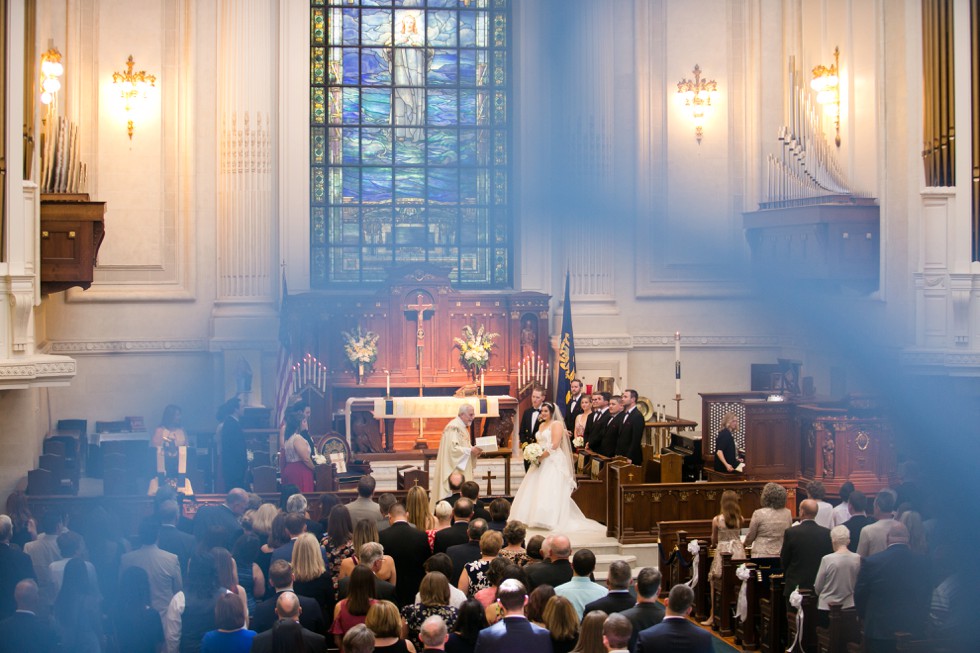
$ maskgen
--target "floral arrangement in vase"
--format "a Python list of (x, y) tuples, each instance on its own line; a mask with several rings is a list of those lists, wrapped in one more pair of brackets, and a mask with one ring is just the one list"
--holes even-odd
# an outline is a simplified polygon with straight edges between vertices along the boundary
[(377, 359), (379, 334), (369, 331), (362, 331), (359, 325), (356, 330), (341, 333), (345, 341), (344, 348), (346, 356), (353, 367), (359, 382), (365, 371), (370, 369)]
[(455, 346), (460, 349), (460, 357), (464, 366), (470, 369), (476, 375), (485, 368), (489, 360), (490, 353), (499, 334), (486, 332), (484, 327), (480, 326), (476, 334), (468, 324), (462, 328), (462, 338), (454, 338)]

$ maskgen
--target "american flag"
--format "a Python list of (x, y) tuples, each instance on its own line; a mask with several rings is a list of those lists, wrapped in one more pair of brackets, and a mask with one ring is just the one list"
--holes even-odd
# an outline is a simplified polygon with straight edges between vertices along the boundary
[(278, 426), (283, 422), (285, 413), (289, 398), (292, 392), (292, 354), (288, 321), (288, 291), (285, 271), (282, 272), (282, 288), (280, 314), (279, 341), (279, 347), (277, 365), (277, 382), (275, 420), (274, 424)]

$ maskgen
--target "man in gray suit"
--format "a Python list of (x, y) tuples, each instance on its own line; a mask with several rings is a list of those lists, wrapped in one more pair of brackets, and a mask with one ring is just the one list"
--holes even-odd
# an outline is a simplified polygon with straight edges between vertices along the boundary
[(359, 521), (363, 519), (369, 519), (373, 524), (382, 518), (380, 507), (372, 499), (376, 486), (376, 481), (371, 475), (365, 475), (360, 478), (357, 487), (357, 491), (358, 497), (347, 506), (351, 519), (352, 525), (356, 526)]
[(150, 586), (152, 607), (164, 616), (172, 598), (182, 587), (182, 579), (178, 557), (172, 553), (161, 550), (157, 544), (161, 525), (154, 517), (147, 517), (142, 520), (139, 526), (138, 535), (141, 547), (134, 551), (124, 554), (121, 559), (120, 574), (130, 567), (139, 567), (146, 571)]
[(899, 522), (895, 519), (896, 495), (891, 489), (884, 489), (877, 494), (874, 503), (874, 516), (876, 521), (861, 529), (857, 552), (863, 559), (883, 551), (887, 548), (887, 536), (892, 527)]

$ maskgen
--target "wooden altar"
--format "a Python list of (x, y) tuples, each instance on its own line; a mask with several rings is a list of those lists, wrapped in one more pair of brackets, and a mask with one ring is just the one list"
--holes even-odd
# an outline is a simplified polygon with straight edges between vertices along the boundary
[[(549, 354), (549, 296), (541, 293), (506, 290), (456, 290), (448, 279), (450, 268), (421, 264), (393, 268), (387, 281), (379, 287), (361, 292), (319, 291), (289, 296), (286, 320), (296, 361), (310, 354), (324, 366), (324, 376), (317, 389), (304, 392), (312, 408), (310, 429), (314, 432), (344, 431), (351, 417), (349, 436), (355, 451), (365, 452), (357, 443), (368, 443), (367, 450), (402, 451), (415, 448), (418, 432), (418, 419), (396, 419), (386, 441), (383, 423), (369, 416), (345, 414), (345, 405), (350, 398), (419, 397), (421, 388), (424, 397), (450, 397), (464, 386), (467, 397), (479, 394), (480, 381), (462, 363), (453, 339), (461, 336), (464, 325), (498, 334), (483, 377), (484, 394), (518, 397), (517, 366), (522, 357), (532, 351), (546, 360)], [(359, 328), (379, 334), (377, 360), (361, 374), (349, 363), (344, 351), (344, 333)], [(424, 421), (423, 436), (429, 446), (436, 446), (446, 421), (434, 419)], [(515, 416), (488, 418), (483, 427), (490, 430), (505, 428), (506, 424), (493, 424), (493, 419), (507, 420)]]

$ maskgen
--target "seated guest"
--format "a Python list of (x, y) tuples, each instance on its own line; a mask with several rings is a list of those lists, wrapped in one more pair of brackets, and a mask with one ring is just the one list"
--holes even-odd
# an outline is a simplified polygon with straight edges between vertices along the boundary
[(687, 618), (691, 611), (694, 603), (694, 591), (686, 584), (679, 584), (672, 588), (668, 597), (665, 616), (662, 622), (639, 633), (634, 653), (653, 653), (661, 651), (668, 651), (680, 653), (712, 653), (714, 649), (712, 635), (706, 630), (699, 627)]
[[(342, 579), (349, 575), (354, 567), (361, 562), (357, 555), (363, 545), (367, 543), (380, 543), (380, 537), (375, 523), (369, 520), (361, 520), (355, 523), (353, 535), (353, 548), (354, 554), (342, 561), (339, 570), (339, 578)], [(390, 555), (384, 555), (377, 576), (395, 586), (397, 576), (397, 572), (394, 560)]]
[(660, 570), (650, 567), (642, 568), (636, 578), (636, 587), (637, 601), (636, 605), (620, 613), (631, 621), (633, 629), (629, 644), (629, 650), (634, 650), (638, 633), (661, 622), (665, 614), (665, 609), (658, 599), (662, 576)]
[(607, 595), (609, 589), (591, 580), (596, 564), (596, 556), (590, 549), (581, 549), (575, 553), (572, 559), (573, 576), (568, 582), (555, 586), (555, 591), (558, 596), (562, 596), (569, 599), (580, 621), (584, 615), (584, 610), (586, 605)]
[[(526, 616), (531, 622), (544, 628), (544, 609), (550, 599), (556, 595), (552, 586), (544, 584), (534, 589), (528, 597), (524, 612)], [(500, 590), (498, 587), (498, 602), (499, 600)]]
[(787, 494), (786, 490), (779, 484), (770, 482), (764, 486), (760, 499), (761, 507), (755, 510), (751, 516), (749, 529), (743, 543), (746, 548), (751, 547), (751, 558), (757, 558), (778, 557), (782, 548), (784, 532), (792, 525), (792, 514), (786, 506)]
[(546, 604), (543, 614), (543, 623), (551, 635), (553, 653), (569, 653), (574, 647), (577, 642), (579, 620), (574, 608), (568, 599), (557, 595), (551, 597)]
[(606, 583), (609, 591), (606, 595), (587, 604), (584, 608), (584, 613), (587, 614), (594, 610), (601, 610), (609, 614), (621, 612), (633, 607), (635, 603), (634, 597), (630, 594), (629, 590), (632, 577), (632, 572), (628, 563), (619, 559), (610, 564)]
[[(279, 596), (285, 592), (293, 592), (294, 574), (290, 563), (280, 559), (270, 566), (270, 582), (273, 589), (271, 596), (262, 601), (257, 603), (253, 619), (251, 621), (251, 629), (259, 633), (264, 632), (271, 629), (276, 620), (276, 606)], [(330, 624), (324, 620), (325, 616), (332, 618), (332, 612), (324, 615), (319, 605), (315, 599), (303, 596), (298, 596), (301, 612), (299, 620), (302, 626), (308, 630), (318, 633), (323, 633)]]
[(122, 572), (116, 599), (116, 604), (111, 616), (112, 624), (119, 650), (128, 653), (156, 653), (164, 642), (162, 623), (159, 612), (152, 608), (150, 587), (146, 571), (139, 567), (131, 567)]
[(853, 593), (861, 563), (861, 557), (848, 549), (850, 534), (846, 526), (840, 525), (831, 529), (831, 539), (834, 551), (822, 558), (814, 584), (814, 591), (818, 596), (818, 624), (825, 627), (829, 624), (829, 604), (838, 604), (845, 609), (854, 607)]
[(310, 653), (321, 653), (326, 650), (326, 641), (323, 635), (311, 631), (301, 626), (299, 597), (291, 592), (282, 592), (276, 601), (275, 612), (278, 619), (269, 630), (258, 634), (253, 638), (251, 653), (279, 653), (283, 651)]
[(488, 510), (490, 518), (488, 521), (488, 527), (492, 530), (503, 532), (509, 518), (511, 505), (510, 502), (502, 498), (496, 498), (490, 504)]
[(223, 594), (217, 601), (215, 607), (215, 623), (216, 629), (208, 632), (204, 636), (201, 643), (201, 653), (249, 653), (252, 647), (252, 640), (256, 635), (255, 631), (248, 630), (245, 623), (246, 615), (238, 598), (232, 594)]
[(432, 616), (437, 615), (443, 618), (449, 628), (453, 627), (458, 613), (457, 609), (449, 604), (449, 594), (450, 586), (445, 575), (437, 571), (430, 571), (422, 580), (419, 593), (420, 599), (417, 603), (403, 607), (401, 612), (407, 631), (408, 637), (416, 646), (419, 651), (424, 647), (419, 639), (420, 628), (425, 620)]
[(608, 653), (628, 653), (627, 646), (632, 637), (633, 633), (632, 623), (625, 617), (618, 613), (609, 615), (603, 625), (603, 642)]
[(874, 502), (874, 512), (875, 522), (862, 528), (857, 552), (863, 559), (887, 549), (887, 538), (892, 526), (900, 522), (895, 519), (896, 497), (895, 493), (888, 488), (877, 493)]
[[(473, 653), (479, 632), (489, 625), (484, 614), (484, 607), (474, 599), (468, 599), (460, 606), (455, 624), (448, 636), (445, 646), (446, 653)], [(424, 635), (425, 624), (424, 622), (420, 639), (425, 643)]]
[(848, 502), (848, 510), (851, 516), (844, 524), (848, 528), (850, 540), (848, 546), (849, 550), (856, 553), (858, 548), (861, 530), (868, 525), (874, 523), (874, 518), (866, 515), (867, 503), (866, 495), (862, 491), (855, 490), (849, 495)]
[(580, 625), (578, 640), (571, 653), (606, 653), (603, 636), (603, 627), (608, 615), (600, 609), (589, 613), (584, 616)]
[(357, 498), (346, 505), (350, 515), (352, 523), (356, 525), (361, 519), (367, 519), (376, 524), (381, 517), (381, 512), (378, 504), (373, 501), (373, 496), (376, 486), (376, 481), (371, 475), (363, 475), (360, 479), (357, 486)]
[(402, 637), (402, 624), (400, 614), (396, 605), (389, 601), (378, 601), (370, 607), (364, 624), (373, 634), (375, 638), (375, 644), (374, 651), (381, 653), (415, 653), (416, 649), (413, 643)]
[(815, 520), (818, 524), (826, 528), (831, 528), (833, 510), (833, 506), (826, 501), (826, 490), (822, 482), (818, 480), (807, 482), (806, 491), (809, 498), (817, 502), (818, 506), (818, 511)]
[[(438, 553), (429, 557), (424, 564), (423, 568), (426, 574), (433, 572), (437, 572), (441, 573), (448, 579), (452, 574), (452, 562), (448, 555), (444, 553)], [(449, 605), (458, 608), (467, 600), (467, 596), (455, 586), (449, 585)], [(421, 594), (417, 592), (414, 598), (414, 603), (421, 603)]]
[(93, 586), (84, 561), (78, 558), (72, 558), (65, 567), (63, 584), (54, 603), (52, 614), (60, 633), (60, 639), (64, 650), (76, 653), (100, 653), (102, 637), (100, 599)]
[(479, 591), (490, 587), (491, 583), (487, 577), (487, 573), (491, 561), (496, 559), (503, 543), (501, 534), (496, 531), (488, 530), (480, 536), (479, 545), (481, 557), (465, 564), (457, 585), (459, 589), (469, 596), (473, 596)]
[(364, 565), (358, 565), (347, 579), (350, 591), (338, 602), (334, 611), (332, 626), (329, 631), (334, 637), (336, 646), (342, 650), (342, 640), (347, 631), (357, 624), (363, 624), (370, 606), (376, 603), (375, 576), (371, 569)]
[(849, 520), (851, 516), (848, 506), (849, 498), (851, 494), (855, 489), (854, 484), (850, 481), (845, 481), (841, 486), (838, 492), (841, 502), (833, 508), (831, 518), (831, 528), (843, 524)]
[(358, 624), (349, 630), (342, 640), (341, 653), (371, 653), (376, 650), (375, 646), (376, 642), (374, 635), (365, 624)]
[(318, 604), (324, 614), (332, 614), (335, 602), (332, 581), (324, 563), (323, 552), (314, 535), (310, 533), (303, 533), (296, 541), (292, 556), (292, 566), (294, 579), (293, 590), (297, 595), (313, 598)]
[[(359, 550), (359, 562), (358, 567), (367, 567), (374, 575), (375, 592), (374, 597), (379, 599), (388, 600), (397, 603), (397, 595), (394, 585), (382, 579), (378, 575), (384, 563), (383, 545), (376, 542), (366, 542)], [(351, 576), (339, 579), (337, 597), (341, 599), (347, 596)]]
[(499, 651), (538, 651), (545, 653), (551, 651), (551, 639), (547, 630), (531, 622), (523, 613), (523, 609), (528, 599), (525, 587), (516, 580), (508, 580), (501, 584), (498, 594), (498, 600), (506, 613), (502, 620), (480, 632), (475, 649), (476, 653), (487, 653)]
[(61, 650), (56, 628), (46, 619), (37, 615), (41, 607), (37, 583), (32, 579), (28, 578), (19, 581), (14, 588), (14, 598), (16, 610), (12, 615), (0, 622), (0, 653), (55, 653)]
[(502, 532), (505, 545), (500, 551), (500, 555), (506, 557), (519, 566), (523, 567), (527, 565), (529, 561), (528, 555), (524, 547), (524, 543), (527, 527), (523, 522), (516, 520), (512, 520), (507, 522)]

